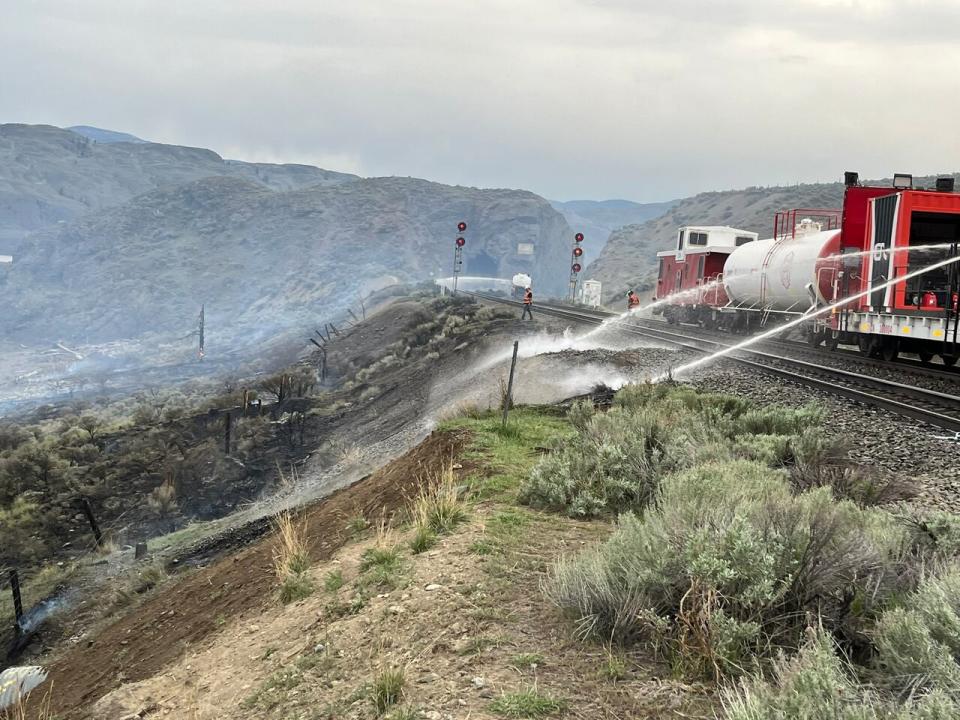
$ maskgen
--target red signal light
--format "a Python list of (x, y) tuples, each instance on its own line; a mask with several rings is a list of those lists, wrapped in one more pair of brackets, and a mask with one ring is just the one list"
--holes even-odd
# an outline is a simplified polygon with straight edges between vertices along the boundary
[(583, 253), (583, 249), (578, 246), (573, 249), (573, 255), (576, 257), (581, 257)]
[(583, 233), (576, 233), (575, 236), (575, 242), (579, 243), (583, 241), (584, 237)]
[(582, 269), (580, 264), (579, 263), (575, 263), (571, 266), (571, 270), (575, 273), (579, 273)]
[(456, 240), (456, 245), (459, 247), (463, 247), (465, 244), (465, 239), (462, 237), (458, 237)]
[(459, 232), (463, 232), (466, 230), (467, 226), (468, 225), (464, 222), (462, 221), (458, 223), (457, 228)]

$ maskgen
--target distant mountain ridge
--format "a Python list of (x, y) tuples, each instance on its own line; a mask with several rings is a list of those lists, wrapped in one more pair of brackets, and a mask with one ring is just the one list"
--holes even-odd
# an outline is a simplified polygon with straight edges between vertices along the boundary
[(226, 176), (246, 178), (273, 190), (289, 190), (356, 180), (358, 176), (302, 165), (276, 165), (225, 160), (212, 150), (145, 142), (96, 142), (73, 131), (42, 125), (0, 124), (0, 253), (16, 254), (20, 244), (29, 233), (128, 201), (139, 194), (212, 176)]
[(148, 142), (140, 138), (128, 133), (114, 131), (96, 127), (83, 125), (66, 127), (65, 129), (85, 137), (99, 143), (110, 143), (125, 142), (142, 144)]
[[(409, 178), (362, 178), (303, 165), (268, 165), (226, 161), (210, 150), (144, 143), (100, 144), (55, 127), (0, 126), (0, 206), (21, 211), (12, 226), (22, 233), (13, 264), (0, 270), (0, 337), (19, 342), (102, 342), (151, 334), (183, 335), (192, 329), (199, 306), (205, 303), (209, 336), (238, 347), (284, 329), (306, 325), (354, 306), (362, 293), (394, 282), (418, 282), (451, 272), (457, 221), (467, 221), (464, 273), (508, 277), (519, 271), (530, 273), (541, 293), (563, 292), (568, 274), (570, 227), (545, 199), (526, 191), (455, 187)], [(26, 220), (40, 226), (29, 233)]]

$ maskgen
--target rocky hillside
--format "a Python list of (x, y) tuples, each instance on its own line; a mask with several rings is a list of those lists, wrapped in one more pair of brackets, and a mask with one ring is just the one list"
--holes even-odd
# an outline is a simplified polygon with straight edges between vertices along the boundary
[(20, 245), (28, 233), (121, 204), (140, 194), (212, 176), (225, 176), (246, 179), (274, 190), (287, 190), (354, 180), (355, 176), (302, 165), (275, 165), (227, 161), (211, 150), (141, 142), (97, 142), (76, 132), (49, 126), (0, 124), (0, 254), (18, 254)]
[[(456, 223), (468, 221), (464, 273), (508, 277), (519, 271), (530, 272), (543, 294), (565, 290), (568, 243), (573, 231), (545, 199), (524, 191), (452, 187), (410, 178), (365, 179), (302, 165), (268, 165), (229, 161), (208, 150), (150, 143), (96, 142), (72, 132), (46, 126), (0, 125), (0, 252), (10, 247), (15, 261), (0, 272), (0, 300), (8, 310), (0, 315), (0, 334), (16, 342), (99, 342), (155, 333), (189, 334), (201, 305), (205, 304), (209, 331), (232, 344), (257, 340), (265, 334), (330, 317), (356, 303), (358, 296), (389, 283), (423, 281), (451, 273)], [(532, 254), (518, 255), (519, 244), (532, 245)]]
[(614, 231), (626, 225), (638, 224), (660, 216), (678, 201), (670, 201), (655, 203), (638, 203), (626, 200), (613, 199), (604, 201), (576, 200), (563, 202), (551, 201), (552, 206), (563, 214), (572, 229), (585, 233), (586, 240), (587, 257), (595, 257), (603, 248)]
[[(776, 211), (794, 208), (840, 208), (843, 196), (843, 183), (807, 184), (784, 187), (755, 187), (739, 190), (703, 193), (681, 201), (658, 217), (639, 224), (629, 225), (614, 231), (599, 258), (587, 267), (585, 277), (602, 281), (604, 299), (608, 301), (622, 298), (630, 288), (647, 289), (655, 285), (657, 262), (656, 253), (671, 247), (679, 227), (686, 225), (727, 225), (759, 233), (761, 238), (772, 236)], [(935, 177), (915, 178), (916, 186), (932, 187)], [(890, 184), (891, 180), (878, 180), (875, 184)]]
[[(356, 303), (358, 296), (387, 283), (424, 281), (435, 273), (450, 273), (456, 221), (468, 222), (465, 274), (507, 275), (520, 269), (532, 273), (539, 288), (563, 291), (569, 227), (544, 199), (527, 192), (451, 187), (414, 179), (382, 178), (278, 192), (245, 178), (214, 177), (144, 194), (119, 206), (30, 236), (0, 289), (0, 296), (11, 310), (0, 317), (0, 331), (19, 341), (99, 342), (149, 333), (184, 333), (192, 330), (200, 304), (205, 303), (209, 330), (238, 343), (332, 315)], [(516, 255), (517, 243), (533, 243), (535, 255)]]

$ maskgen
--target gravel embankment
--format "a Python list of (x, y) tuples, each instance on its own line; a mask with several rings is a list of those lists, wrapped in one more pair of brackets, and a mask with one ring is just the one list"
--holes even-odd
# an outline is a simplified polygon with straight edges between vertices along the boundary
[[(919, 509), (939, 509), (960, 513), (960, 463), (956, 460), (960, 449), (960, 440), (953, 440), (950, 432), (880, 409), (858, 403), (778, 377), (763, 374), (729, 360), (721, 360), (683, 375), (677, 379), (703, 390), (736, 394), (763, 404), (799, 406), (813, 402), (826, 408), (828, 428), (844, 438), (849, 445), (851, 458), (859, 464), (913, 479), (919, 495), (908, 503)], [(694, 353), (647, 347), (625, 350), (590, 349), (585, 351), (567, 350), (551, 355), (567, 364), (589, 368), (605, 367), (634, 382), (640, 382), (697, 357)]]
[(914, 479), (918, 486), (919, 495), (909, 503), (920, 508), (933, 508), (960, 513), (960, 464), (957, 460), (960, 444), (958, 440), (941, 438), (952, 436), (949, 432), (887, 411), (848, 400), (780, 378), (759, 375), (753, 370), (726, 361), (704, 369), (701, 373), (683, 380), (701, 389), (733, 393), (766, 404), (776, 403), (791, 406), (815, 402), (828, 410), (827, 425), (851, 444), (850, 456), (858, 463)]

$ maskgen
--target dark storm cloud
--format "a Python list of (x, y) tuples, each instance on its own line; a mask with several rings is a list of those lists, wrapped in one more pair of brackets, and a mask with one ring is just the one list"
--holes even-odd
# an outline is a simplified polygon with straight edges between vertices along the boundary
[(952, 36), (960, 20), (960, 3), (874, 0), (772, 2), (768, 0), (629, 2), (625, 0), (488, 0), (468, 3), (438, 0), (314, 1), (41, 0), (12, 3), (0, 25), (0, 61), (9, 71), (0, 82), (0, 120), (99, 125), (162, 141), (211, 147), (225, 155), (247, 159), (309, 162), (368, 175), (415, 175), (450, 183), (527, 188), (557, 198), (622, 196), (657, 200), (712, 188), (838, 178), (846, 167), (881, 176), (900, 169), (930, 172), (960, 167), (958, 135), (934, 130), (944, 118), (958, 116), (960, 100), (955, 74), (960, 48)]

